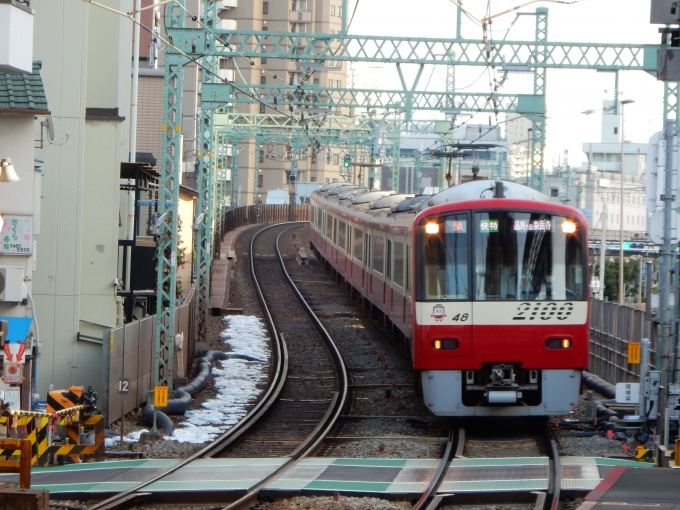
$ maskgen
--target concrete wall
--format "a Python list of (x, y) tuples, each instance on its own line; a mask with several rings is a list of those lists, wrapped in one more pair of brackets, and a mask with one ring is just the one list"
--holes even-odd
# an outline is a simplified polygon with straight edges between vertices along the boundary
[[(0, 158), (11, 158), (15, 170), (21, 181), (11, 183), (7, 182), (0, 183), (0, 213), (7, 222), (9, 216), (33, 216), (33, 234), (39, 228), (40, 218), (36, 208), (40, 194), (41, 174), (34, 171), (34, 141), (34, 117), (30, 115), (15, 115), (1, 114), (0, 119)], [(30, 294), (32, 290), (33, 267), (35, 255), (0, 255), (0, 266), (23, 267), (27, 278), (26, 284)], [(0, 302), (0, 316), (28, 316), (32, 313), (25, 306), (12, 303)]]
[[(118, 219), (118, 181), (120, 161), (127, 158), (128, 146), (127, 121), (85, 121), (86, 108), (118, 108), (120, 115), (127, 118), (129, 109), (131, 22), (89, 4), (67, 0), (33, 0), (32, 7), (35, 11), (34, 58), (43, 61), (42, 76), (55, 123), (57, 142), (46, 146), (40, 157), (45, 160), (42, 205), (43, 224), (37, 242), (40, 254), (34, 281), (36, 307), (44, 345), (38, 367), (38, 392), (44, 395), (51, 383), (57, 388), (77, 384), (101, 386), (101, 346), (77, 341), (81, 318), (107, 325), (115, 325), (115, 297), (111, 283), (115, 274)], [(104, 5), (126, 12), (132, 9), (132, 0), (101, 0)], [(101, 327), (86, 331), (96, 337)]]

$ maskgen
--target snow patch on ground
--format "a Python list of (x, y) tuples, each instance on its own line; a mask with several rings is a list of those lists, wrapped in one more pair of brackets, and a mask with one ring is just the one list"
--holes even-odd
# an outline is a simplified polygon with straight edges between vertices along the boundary
[[(246, 408), (262, 392), (257, 386), (266, 383), (269, 370), (268, 362), (270, 353), (267, 331), (260, 319), (254, 316), (227, 316), (222, 319), (226, 327), (220, 334), (225, 344), (229, 345), (234, 354), (247, 356), (253, 360), (235, 358), (219, 361), (212, 371), (215, 386), (219, 392), (216, 398), (206, 401), (201, 409), (186, 411), (187, 420), (174, 429), (173, 436), (166, 436), (165, 439), (179, 442), (198, 443), (209, 442), (233, 426), (246, 415)], [(124, 442), (137, 442), (141, 433), (146, 431), (142, 430), (124, 437)], [(119, 441), (119, 438), (106, 438), (106, 447)]]

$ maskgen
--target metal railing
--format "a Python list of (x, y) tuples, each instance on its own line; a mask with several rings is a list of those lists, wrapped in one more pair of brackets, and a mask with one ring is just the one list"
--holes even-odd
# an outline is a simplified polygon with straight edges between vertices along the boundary
[(650, 358), (653, 362), (657, 346), (657, 334), (653, 322), (646, 320), (645, 312), (626, 305), (593, 299), (591, 303), (590, 324), (590, 361), (589, 370), (593, 373), (610, 383), (615, 384), (619, 382), (638, 382), (640, 375), (640, 365), (627, 363), (628, 346), (629, 342), (639, 342), (643, 338), (649, 338), (651, 350)]

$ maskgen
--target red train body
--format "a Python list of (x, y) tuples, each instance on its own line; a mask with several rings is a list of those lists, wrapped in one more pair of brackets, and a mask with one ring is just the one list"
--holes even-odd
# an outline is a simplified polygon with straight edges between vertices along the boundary
[(576, 209), (549, 202), (545, 195), (510, 182), (474, 181), (447, 190), (410, 207), (406, 197), (390, 196), (388, 192), (368, 192), (348, 186), (327, 186), (312, 195), (312, 246), (381, 316), (398, 337), (403, 338), (422, 383), (424, 401), (434, 414), (464, 416), (524, 416), (568, 413), (575, 404), (580, 390), (580, 371), (588, 366), (589, 313), (588, 309), (587, 236), (585, 219)]

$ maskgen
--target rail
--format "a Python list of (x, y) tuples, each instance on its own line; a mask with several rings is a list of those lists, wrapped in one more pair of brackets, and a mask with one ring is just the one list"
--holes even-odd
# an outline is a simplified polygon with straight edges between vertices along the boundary
[[(348, 391), (348, 374), (341, 354), (331, 337), (293, 282), (286, 268), (279, 246), (279, 240), (286, 231), (277, 236), (276, 247), (277, 256), (284, 278), (295, 294), (300, 304), (326, 344), (336, 366), (339, 390), (334, 396), (330, 407), (322, 420), (309, 435), (291, 455), (288, 461), (286, 462), (270, 475), (251, 488), (243, 497), (229, 505), (223, 510), (244, 510), (253, 506), (256, 502), (259, 492), (273, 480), (287, 471), (299, 460), (318, 451), (326, 435), (332, 430), (341, 414), (346, 402)], [(253, 264), (251, 258), (251, 269)]]
[[(254, 243), (257, 236), (267, 230), (281, 225), (271, 225), (259, 231), (250, 243), (250, 275), (254, 285), (272, 341), (272, 359), (273, 373), (270, 384), (265, 394), (251, 411), (236, 425), (205, 448), (179, 463), (132, 488), (91, 506), (89, 510), (114, 510), (138, 497), (145, 497), (149, 494), (141, 491), (147, 486), (175, 472), (199, 458), (208, 458), (219, 454), (256, 423), (269, 409), (276, 400), (283, 388), (288, 370), (288, 356), (285, 341), (277, 330), (254, 271)], [(296, 460), (300, 459), (317, 449), (324, 435), (328, 433), (339, 416), (346, 400), (347, 390), (347, 375), (344, 369), (342, 373), (343, 381), (338, 386), (342, 389), (333, 397), (332, 408), (324, 417), (324, 421), (308, 436), (300, 447), (294, 451), (289, 460), (268, 477), (256, 485), (241, 499), (226, 508), (244, 508), (257, 497), (259, 490), (294, 464)], [(288, 283), (293, 284), (285, 269), (282, 255), (277, 245), (277, 254)], [(336, 348), (336, 365), (344, 367), (344, 363)], [(324, 338), (331, 342), (330, 336), (326, 333)], [(313, 315), (308, 305), (305, 309)], [(317, 327), (325, 332), (320, 323)]]
[(449, 437), (443, 458), (426, 490), (417, 502), (413, 505), (412, 510), (425, 510), (436, 509), (439, 504), (445, 495), (438, 495), (438, 490), (446, 475), (452, 459), (459, 453), (461, 444), (461, 438), (465, 436), (461, 429), (456, 429), (450, 421), (449, 432)]

